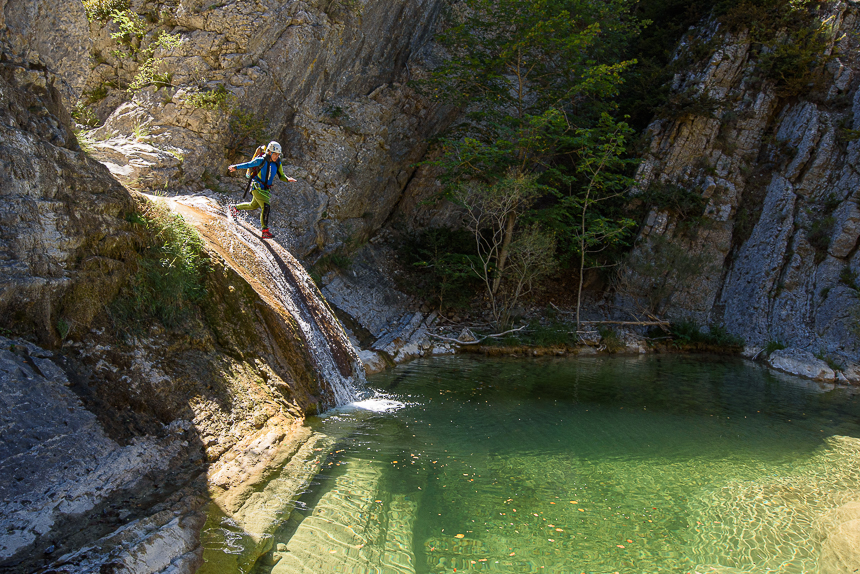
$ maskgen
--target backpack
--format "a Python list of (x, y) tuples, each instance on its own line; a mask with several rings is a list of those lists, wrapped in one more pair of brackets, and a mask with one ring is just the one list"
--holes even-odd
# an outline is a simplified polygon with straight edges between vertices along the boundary
[[(248, 168), (246, 171), (246, 177), (249, 180), (243, 195), (243, 200), (245, 199), (248, 193), (253, 182), (255, 176), (257, 176), (260, 170), (260, 166), (252, 168)], [(265, 146), (258, 146), (255, 151), (253, 157), (252, 155), (252, 160), (265, 155)]]
[[(255, 151), (251, 159), (252, 160), (265, 155), (265, 146), (258, 146)], [(260, 167), (253, 168), (246, 169), (246, 178), (251, 178), (255, 176), (259, 173)]]

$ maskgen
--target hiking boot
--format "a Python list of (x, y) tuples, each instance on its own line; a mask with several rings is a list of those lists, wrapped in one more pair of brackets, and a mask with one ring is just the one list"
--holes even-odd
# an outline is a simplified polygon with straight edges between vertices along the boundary
[(231, 205), (229, 207), (229, 211), (230, 215), (234, 218), (238, 218), (239, 214), (239, 212), (236, 208), (235, 206)]
[(268, 228), (263, 228), (261, 234), (261, 239), (270, 239), (274, 237), (271, 233)]

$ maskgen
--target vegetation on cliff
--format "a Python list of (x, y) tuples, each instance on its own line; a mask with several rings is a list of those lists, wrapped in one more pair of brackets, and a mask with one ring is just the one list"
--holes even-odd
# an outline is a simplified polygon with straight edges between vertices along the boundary
[(204, 244), (197, 231), (186, 222), (181, 215), (172, 212), (162, 203), (138, 199), (138, 212), (129, 214), (128, 220), (145, 227), (145, 242), (137, 263), (137, 271), (119, 295), (110, 305), (110, 314), (118, 331), (135, 334), (141, 331), (153, 320), (157, 320), (166, 327), (180, 330), (196, 312), (196, 304), (200, 303), (205, 295), (205, 275), (209, 270), (209, 260), (204, 251)]
[[(462, 107), (464, 119), (436, 141), (441, 154), (432, 163), (442, 168), (447, 197), (462, 206), (474, 249), (440, 253), (430, 234), (423, 237), (431, 242), (415, 245), (406, 262), (426, 271), (420, 282), (442, 302), (453, 284), (465, 286), (464, 277), (470, 274), (482, 287), (497, 326), (504, 326), (528, 289), (522, 287), (550, 274), (566, 276), (579, 304), (584, 280), (591, 270), (617, 269), (633, 242), (635, 231), (650, 211), (665, 211), (678, 221), (677, 232), (692, 239), (706, 222), (703, 190), (656, 182), (636, 197), (628, 194), (643, 138), (633, 137), (654, 118), (714, 117), (718, 103), (706, 93), (672, 90), (671, 76), (695, 63), (707, 62), (727, 33), (748, 35), (759, 80), (771, 82), (780, 97), (790, 97), (816, 83), (826, 62), (826, 24), (817, 19), (818, 2), (781, 0), (709, 0), (699, 3), (674, 0), (653, 0), (636, 3), (620, 0), (596, 5), (575, 0), (544, 0), (540, 2), (469, 0), (450, 9), (446, 30), (438, 37), (450, 55), (420, 86), (427, 95)], [(541, 237), (541, 255), (516, 269), (517, 248)], [(691, 31), (694, 24), (707, 24), (711, 32)], [(432, 262), (418, 255), (432, 251)], [(454, 258), (456, 265), (439, 263)]]

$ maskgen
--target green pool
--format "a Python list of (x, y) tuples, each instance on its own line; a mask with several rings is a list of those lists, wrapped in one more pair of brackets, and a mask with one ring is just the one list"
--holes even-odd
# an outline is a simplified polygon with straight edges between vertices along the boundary
[(457, 357), (417, 361), (371, 378), (373, 398), (312, 421), (318, 431), (336, 438), (317, 454), (323, 467), (274, 536), (272, 551), (254, 567), (257, 573), (354, 573), (547, 572), (558, 573), (733, 572), (788, 573), (814, 572), (837, 508), (860, 499), (860, 399), (855, 393), (772, 373), (747, 362), (722, 357), (644, 356), (510, 360)]

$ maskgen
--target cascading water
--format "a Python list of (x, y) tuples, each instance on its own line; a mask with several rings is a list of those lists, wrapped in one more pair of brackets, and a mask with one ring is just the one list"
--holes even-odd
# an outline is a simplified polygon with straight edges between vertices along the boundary
[(224, 218), (224, 210), (216, 203), (205, 197), (187, 197), (176, 201), (181, 211), (197, 219), (208, 241), (212, 242), (229, 260), (229, 264), (249, 281), (272, 306), (291, 316), (298, 328), (298, 333), (306, 347), (315, 372), (330, 390), (330, 395), (323, 405), (326, 409), (357, 401), (365, 380), (363, 365), (339, 322), (325, 302), (308, 274), (289, 252), (273, 241), (260, 241), (257, 230), (241, 220), (228, 215)]
[[(236, 249), (247, 250), (254, 254), (259, 262), (257, 269), (265, 273), (265, 277), (258, 277), (270, 290), (279, 303), (293, 316), (300, 328), (318, 372), (331, 387), (334, 400), (332, 406), (345, 405), (358, 399), (357, 386), (364, 382), (364, 376), (360, 361), (351, 351), (351, 345), (339, 327), (336, 319), (323, 301), (306, 272), (287, 252), (273, 243), (261, 241), (244, 223), (228, 215), (233, 233), (224, 246), (234, 253)], [(353, 363), (347, 368), (346, 362)]]

